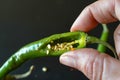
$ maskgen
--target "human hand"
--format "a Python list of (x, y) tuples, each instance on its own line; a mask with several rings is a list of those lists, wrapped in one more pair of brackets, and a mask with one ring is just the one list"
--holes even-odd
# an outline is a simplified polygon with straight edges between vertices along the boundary
[[(64, 54), (60, 57), (60, 61), (61, 63), (79, 70), (83, 72), (90, 80), (120, 80), (120, 61), (113, 58), (106, 54), (100, 54), (97, 50), (89, 48), (85, 48), (83, 49), (77, 50), (69, 52), (68, 52)], [(100, 0), (86, 7), (78, 17), (71, 27), (71, 31), (75, 31), (79, 30), (84, 31), (86, 32), (91, 30), (97, 26), (97, 24), (102, 23), (108, 23), (113, 22), (119, 20), (120, 20), (120, 0)], [(120, 25), (118, 25), (118, 26), (114, 33), (115, 47), (118, 55), (120, 58)]]

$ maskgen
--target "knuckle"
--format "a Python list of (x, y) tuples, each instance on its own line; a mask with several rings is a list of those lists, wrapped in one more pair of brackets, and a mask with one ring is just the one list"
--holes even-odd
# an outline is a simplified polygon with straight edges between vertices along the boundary
[(117, 28), (114, 32), (114, 38), (118, 38), (119, 37), (120, 39), (120, 23), (119, 26)]
[(94, 80), (102, 80), (102, 78), (104, 67), (104, 60), (109, 56), (105, 54), (99, 54), (95, 57), (94, 58), (90, 63), (89, 60), (85, 66), (86, 74), (87, 75), (89, 79)]
[(119, 44), (120, 40), (120, 23), (117, 28), (114, 32), (114, 37), (116, 50), (119, 57), (120, 57), (120, 42)]

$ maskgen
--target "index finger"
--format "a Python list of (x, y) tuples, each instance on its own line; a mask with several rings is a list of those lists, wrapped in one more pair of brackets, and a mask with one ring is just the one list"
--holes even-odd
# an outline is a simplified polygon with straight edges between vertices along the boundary
[(89, 31), (97, 26), (98, 23), (105, 23), (103, 24), (113, 22), (119, 19), (120, 19), (117, 14), (120, 14), (120, 11), (117, 10), (120, 10), (116, 8), (120, 5), (115, 5), (119, 3), (120, 3), (120, 0), (99, 0), (101, 1), (97, 1), (90, 5), (85, 8), (78, 17), (73, 24), (71, 28), (71, 31), (76, 31), (78, 30), (85, 31), (85, 32)]

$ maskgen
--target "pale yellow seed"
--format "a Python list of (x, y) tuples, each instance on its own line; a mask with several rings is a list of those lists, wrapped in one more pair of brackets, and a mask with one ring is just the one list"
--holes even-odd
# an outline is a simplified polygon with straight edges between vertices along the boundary
[(51, 41), (52, 44), (54, 41)]
[(71, 46), (70, 44), (70, 48), (73, 48), (72, 44)]
[(57, 46), (55, 44), (54, 50), (58, 49), (57, 48)]
[(64, 46), (64, 44), (61, 44), (60, 47), (63, 48)]
[(47, 67), (43, 67), (42, 70), (43, 72), (47, 72), (48, 68), (47, 70)]
[(49, 50), (47, 50), (46, 54), (48, 55), (49, 54)]
[(48, 49), (51, 49), (51, 45), (49, 43), (47, 46)]
[(65, 48), (68, 50), (71, 48), (67, 47)]

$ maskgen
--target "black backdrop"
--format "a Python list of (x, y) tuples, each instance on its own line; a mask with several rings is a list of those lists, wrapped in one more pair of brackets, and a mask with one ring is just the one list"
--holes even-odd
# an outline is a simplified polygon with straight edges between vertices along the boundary
[[(0, 65), (1, 65), (15, 52), (24, 45), (33, 41), (37, 40), (55, 33), (59, 33), (69, 31), (70, 27), (79, 14), (84, 8), (86, 6), (95, 1), (96, 0), (1, 0), (0, 3)], [(20, 79), (23, 80), (87, 80), (87, 79), (80, 71), (74, 70), (71, 71), (71, 68), (65, 66), (60, 64), (59, 61), (59, 57), (46, 57), (48, 58), (43, 58), (31, 60), (28, 61), (19, 68), (11, 73), (11, 74), (22, 73), (27, 71), (31, 65), (35, 65), (35, 68), (32, 74), (28, 77), (24, 79)], [(99, 37), (101, 29), (100, 26), (89, 33)], [(111, 32), (111, 36), (113, 32), (112, 32), (115, 28), (116, 24), (113, 23), (114, 25), (109, 24), (114, 27), (110, 27)], [(44, 72), (41, 70), (45, 65), (48, 69), (48, 71), (46, 72)], [(113, 41), (112, 43), (113, 38), (111, 37), (110, 36), (110, 40), (113, 45)], [(92, 34), (95, 32), (97, 34)]]

